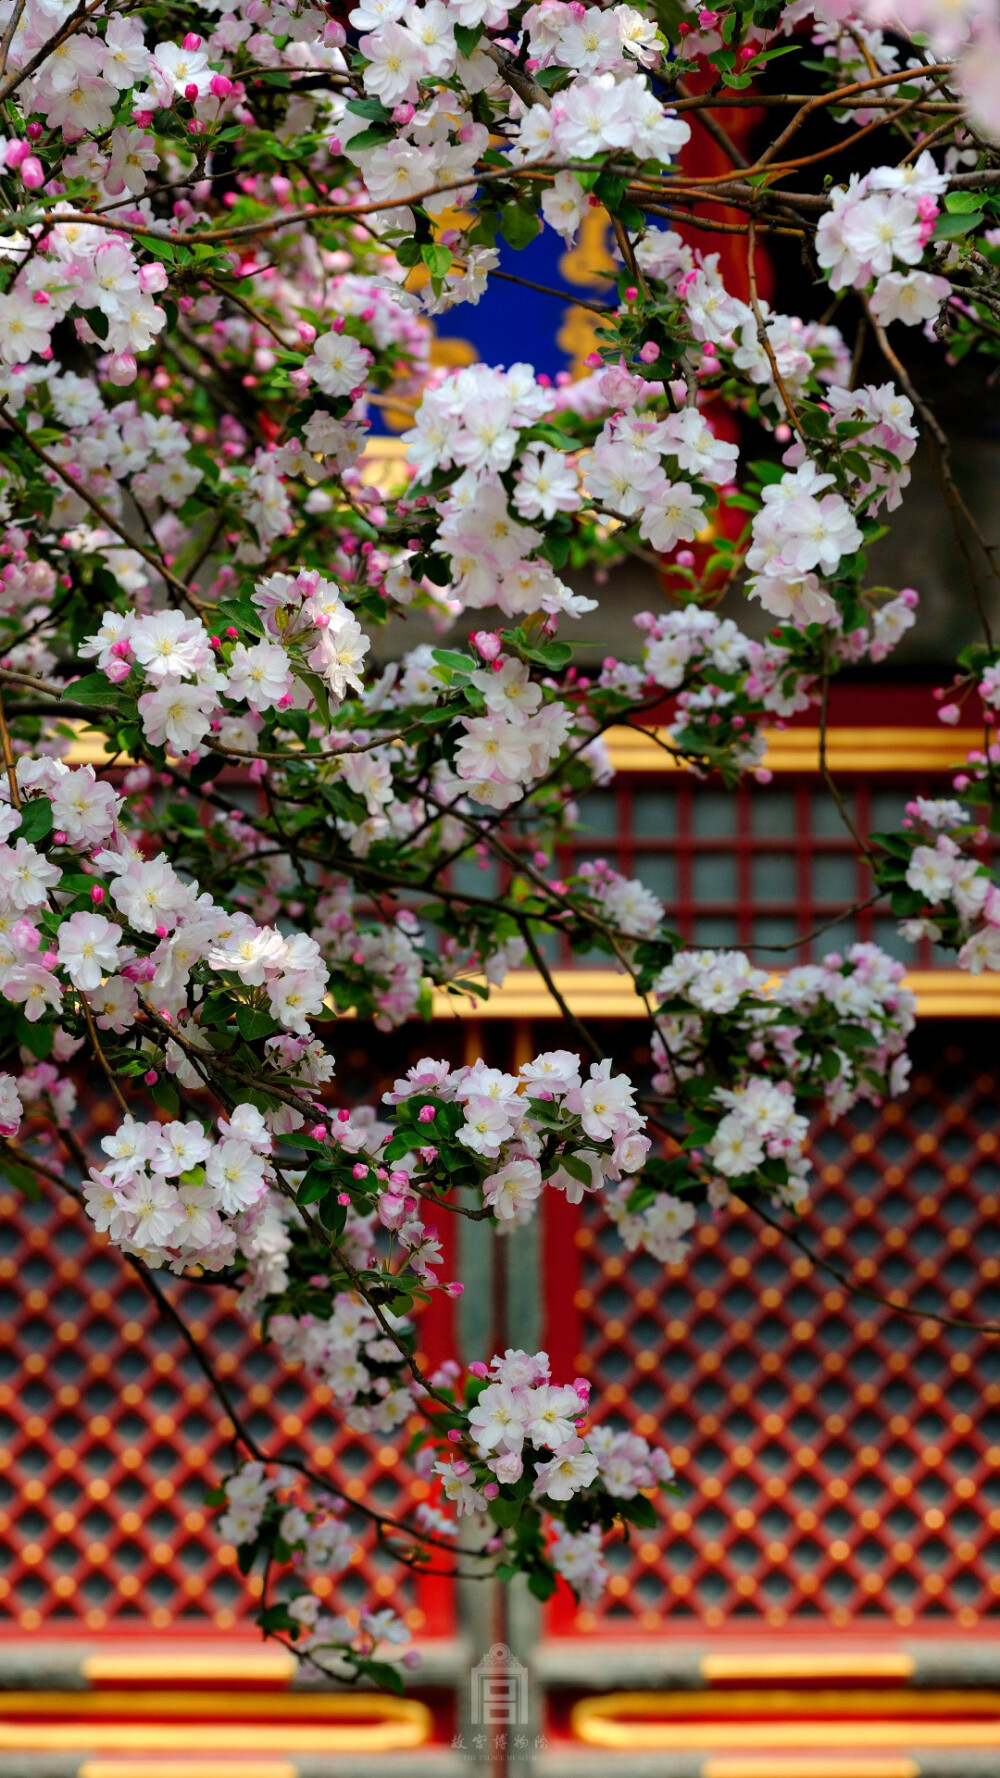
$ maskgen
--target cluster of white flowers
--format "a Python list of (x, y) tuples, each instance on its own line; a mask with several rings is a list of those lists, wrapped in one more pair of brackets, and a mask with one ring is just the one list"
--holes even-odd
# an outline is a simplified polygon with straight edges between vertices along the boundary
[[(741, 1185), (763, 1186), (789, 1204), (802, 1203), (812, 1166), (806, 1151), (809, 1107), (825, 1104), (833, 1115), (842, 1115), (856, 1103), (902, 1092), (909, 1075), (904, 1043), (914, 1025), (915, 999), (902, 982), (904, 967), (871, 944), (855, 944), (843, 955), (832, 953), (818, 965), (801, 965), (772, 980), (741, 952), (683, 951), (659, 975), (654, 989), (661, 1003), (653, 1039), (654, 1090), (673, 1099), (686, 1081), (709, 1077), (713, 1068), (711, 1034), (724, 1030), (730, 1059), (725, 1077), (697, 1107), (699, 1142), (684, 1170), (690, 1183), (701, 1182), (713, 1207), (721, 1208)], [(681, 1264), (696, 1217), (695, 1203), (672, 1192), (625, 1182), (609, 1195), (605, 1203), (628, 1250), (645, 1249), (666, 1264)]]
[[(278, 1492), (295, 1488), (300, 1480), (294, 1471), (280, 1468), (270, 1471), (264, 1463), (256, 1460), (244, 1463), (225, 1483), (226, 1510), (217, 1525), (220, 1536), (238, 1546), (251, 1543), (258, 1534), (267, 1511)], [(329, 1501), (322, 1509), (309, 1513), (294, 1505), (284, 1506), (278, 1521), (278, 1532), (283, 1543), (301, 1555), (304, 1565), (315, 1571), (340, 1571), (347, 1567), (356, 1551), (356, 1546), (342, 1520), (342, 1509), (339, 1502)]]
[[(296, 1317), (282, 1313), (272, 1316), (268, 1330), (286, 1361), (304, 1363), (312, 1374), (329, 1388), (348, 1425), (358, 1432), (372, 1432), (384, 1437), (403, 1425), (414, 1408), (415, 1398), (412, 1388), (399, 1380), (400, 1346), (381, 1326), (370, 1306), (355, 1294), (339, 1291), (330, 1301), (330, 1313), (326, 1320), (310, 1313)], [(372, 1234), (355, 1220), (351, 1226), (348, 1240)], [(396, 1334), (405, 1329), (399, 1318), (385, 1313), (385, 1320)]]
[[(717, 485), (731, 481), (739, 455), (738, 447), (716, 436), (703, 415), (693, 406), (660, 420), (645, 418), (633, 407), (606, 420), (593, 450), (583, 461), (583, 486), (602, 508), (619, 517), (638, 517), (640, 534), (656, 552), (668, 553), (680, 542), (692, 541), (707, 525), (704, 498), (692, 481)], [(622, 380), (634, 386), (621, 394), (634, 400), (647, 386), (638, 378), (623, 376)]]
[(148, 1265), (172, 1265), (176, 1270), (194, 1262), (212, 1271), (224, 1268), (257, 1237), (261, 1220), (275, 1220), (269, 1189), (274, 1180), (271, 1136), (260, 1113), (246, 1104), (233, 1113), (220, 1140), (212, 1139), (199, 1121), (141, 1122), (127, 1115), (113, 1134), (100, 1140), (107, 1160), (92, 1170), (83, 1191), (87, 1209), (97, 1228), (128, 1252), (140, 1255)]
[(981, 849), (986, 837), (963, 806), (952, 799), (919, 798), (912, 799), (906, 806), (904, 824), (916, 841), (905, 865), (905, 884), (926, 904), (923, 911), (911, 914), (901, 922), (901, 933), (910, 940), (955, 938), (962, 942), (958, 955), (959, 967), (975, 973), (1000, 969), (1000, 890), (987, 863), (973, 849)]
[(641, 1113), (635, 1107), (633, 1085), (625, 1075), (613, 1075), (610, 1061), (591, 1064), (588, 1078), (582, 1076), (579, 1057), (563, 1050), (541, 1053), (513, 1075), (480, 1063), (452, 1071), (446, 1063), (424, 1058), (384, 1098), (395, 1106), (425, 1094), (428, 1101), (418, 1113), (418, 1122), (433, 1146), (437, 1104), (461, 1106), (462, 1120), (455, 1129), (455, 1140), (491, 1168), (482, 1182), (482, 1196), (502, 1228), (530, 1221), (544, 1187), (564, 1191), (570, 1202), (639, 1170), (650, 1148)]
[(515, 1484), (530, 1470), (533, 1497), (561, 1503), (594, 1486), (622, 1500), (669, 1480), (673, 1470), (664, 1452), (650, 1448), (646, 1440), (634, 1434), (617, 1434), (604, 1427), (586, 1431), (590, 1385), (582, 1378), (567, 1386), (552, 1383), (548, 1354), (508, 1349), (504, 1355), (469, 1368), (486, 1383), (468, 1413), (469, 1433), (481, 1463), (494, 1479), (483, 1484), (471, 1462), (463, 1458), (441, 1459), (433, 1465), (444, 1495), (459, 1514), (484, 1513), (501, 1484)]
[(951, 288), (946, 278), (911, 269), (901, 272), (893, 266), (917, 267), (932, 235), (939, 210), (938, 200), (948, 183), (927, 150), (906, 167), (878, 167), (831, 192), (832, 207), (819, 221), (816, 239), (817, 256), (833, 290), (851, 287), (862, 290), (875, 281), (871, 299), (872, 313), (885, 324), (898, 319), (911, 325), (934, 319)]

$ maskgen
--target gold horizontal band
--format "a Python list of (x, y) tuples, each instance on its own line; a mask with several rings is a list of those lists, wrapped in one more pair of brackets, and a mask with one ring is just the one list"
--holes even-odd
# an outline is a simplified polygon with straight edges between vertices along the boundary
[(89, 1760), (79, 1767), (77, 1778), (299, 1778), (299, 1767), (287, 1762), (248, 1760), (242, 1757), (232, 1760), (167, 1760), (155, 1758), (132, 1760)]
[(431, 1719), (424, 1706), (409, 1700), (412, 1715), (405, 1719), (368, 1724), (230, 1723), (209, 1722), (180, 1724), (155, 1721), (136, 1723), (81, 1721), (34, 1723), (0, 1721), (0, 1751), (73, 1752), (84, 1746), (96, 1752), (195, 1754), (223, 1753), (296, 1755), (301, 1753), (326, 1754), (398, 1752), (424, 1745), (430, 1739)]
[(709, 1654), (700, 1663), (701, 1676), (708, 1683), (767, 1680), (858, 1679), (910, 1679), (917, 1668), (912, 1655), (896, 1650), (862, 1650), (799, 1652), (788, 1650), (762, 1654)]
[(103, 1653), (88, 1656), (81, 1662), (81, 1675), (87, 1682), (95, 1685), (138, 1680), (173, 1682), (186, 1680), (213, 1681), (289, 1682), (299, 1668), (296, 1657), (289, 1653), (249, 1649), (222, 1654), (207, 1649), (204, 1653), (176, 1653), (166, 1652), (150, 1655)]
[(95, 1691), (91, 1692), (13, 1691), (0, 1694), (4, 1718), (36, 1719), (41, 1717), (95, 1720), (100, 1717), (122, 1719), (217, 1719), (291, 1721), (310, 1719), (338, 1726), (349, 1725), (352, 1733), (364, 1734), (401, 1724), (409, 1734), (414, 1723), (430, 1723), (424, 1704), (382, 1693), (341, 1693), (274, 1691), (223, 1692), (216, 1690)]
[[(675, 1695), (631, 1692), (577, 1701), (571, 1713), (571, 1732), (584, 1744), (623, 1750), (797, 1750), (819, 1752), (825, 1748), (866, 1751), (923, 1747), (1000, 1748), (1000, 1720), (935, 1720), (909, 1715), (892, 1718), (855, 1720), (809, 1719), (765, 1721), (746, 1719), (697, 1721), (667, 1720)], [(656, 1720), (655, 1712), (663, 1707), (663, 1718)]]
[[(832, 772), (873, 774), (922, 771), (945, 773), (958, 769), (974, 739), (965, 733), (929, 727), (839, 728), (828, 729), (826, 753), (827, 768)], [(603, 738), (615, 771), (630, 774), (672, 773), (686, 768), (665, 747), (666, 729), (649, 730), (620, 725), (608, 729)], [(820, 774), (820, 732), (818, 727), (786, 730), (768, 729), (764, 766), (776, 774)], [(107, 765), (103, 734), (73, 719), (76, 736), (65, 756), (66, 764)], [(119, 755), (116, 765), (123, 768), (131, 762)]]
[[(777, 1765), (771, 1757), (763, 1760), (757, 1757), (711, 1759), (702, 1766), (702, 1778), (920, 1778), (920, 1768), (913, 1759), (852, 1756), (847, 1759), (818, 1757), (803, 1759), (780, 1760)], [(112, 1774), (95, 1774), (93, 1778), (113, 1778)], [(134, 1778), (145, 1778), (145, 1774), (136, 1774)], [(89, 1774), (81, 1774), (81, 1778), (90, 1778)]]
[[(962, 1718), (1000, 1719), (1000, 1690), (945, 1689), (940, 1690), (856, 1689), (849, 1686), (835, 1690), (795, 1689), (748, 1689), (621, 1693), (586, 1701), (592, 1718), (605, 1718), (619, 1723), (652, 1718), (669, 1722), (734, 1719), (768, 1722), (772, 1720), (838, 1718), (865, 1723), (872, 1720), (917, 1717), (928, 1720)], [(850, 1678), (851, 1672), (840, 1667), (841, 1677)]]
[[(867, 774), (922, 771), (947, 772), (959, 768), (971, 746), (979, 745), (980, 736), (933, 726), (907, 727), (837, 727), (827, 730), (826, 763), (831, 772)], [(665, 747), (668, 737), (666, 728), (646, 730), (623, 725), (610, 728), (603, 737), (616, 772), (646, 774), (687, 769)], [(762, 764), (774, 773), (820, 773), (820, 732), (819, 728), (765, 729), (767, 745)]]
[[(471, 994), (453, 994), (436, 989), (433, 996), (433, 1018), (461, 1017), (477, 1019), (560, 1019), (563, 1014), (541, 975), (532, 970), (512, 970), (501, 988), (491, 988), (489, 999), (483, 1002)], [(977, 977), (958, 970), (910, 971), (903, 980), (916, 993), (918, 1014), (925, 1017), (992, 1017), (1000, 1014), (1000, 974), (984, 973)], [(641, 1019), (647, 1016), (645, 1004), (632, 987), (629, 977), (612, 970), (579, 968), (551, 971), (555, 986), (575, 1014), (582, 1018)]]

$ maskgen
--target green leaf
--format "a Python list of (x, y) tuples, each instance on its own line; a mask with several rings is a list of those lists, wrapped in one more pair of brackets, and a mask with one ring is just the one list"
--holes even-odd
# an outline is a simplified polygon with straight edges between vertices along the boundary
[(279, 1028), (270, 1012), (240, 1003), (236, 1010), (236, 1022), (241, 1035), (249, 1042), (273, 1033)]
[(968, 191), (956, 191), (946, 194), (944, 205), (946, 211), (951, 214), (968, 216), (982, 209), (987, 199), (987, 194)]
[(395, 131), (377, 124), (353, 136), (347, 146), (353, 154), (354, 150), (367, 151), (387, 144), (395, 139)]
[(33, 844), (47, 835), (53, 827), (52, 807), (48, 798), (39, 794), (21, 808), (21, 824), (16, 837)]
[(114, 685), (101, 673), (91, 673), (80, 678), (67, 688), (67, 696), (74, 702), (101, 706), (109, 705), (121, 708), (128, 706), (127, 695), (123, 693), (120, 687)]
[(476, 664), (470, 656), (452, 650), (438, 649), (432, 649), (432, 655), (436, 665), (447, 670), (449, 674), (455, 673), (470, 674), (475, 668)]
[(453, 262), (453, 257), (450, 249), (442, 245), (434, 243), (424, 243), (420, 249), (421, 258), (434, 278), (441, 278), (449, 271)]
[(404, 1686), (402, 1676), (398, 1669), (389, 1663), (377, 1661), (366, 1661), (362, 1669), (375, 1685), (399, 1695), (403, 1694)]
[(391, 121), (391, 111), (375, 98), (353, 98), (348, 100), (345, 107), (348, 112), (373, 121), (387, 122)]
[(555, 1592), (557, 1584), (555, 1576), (549, 1570), (538, 1570), (528, 1576), (527, 1586), (530, 1593), (539, 1601), (544, 1602), (551, 1598)]
[(522, 1509), (522, 1502), (518, 1500), (511, 1500), (498, 1496), (490, 1501), (489, 1506), (490, 1515), (501, 1528), (509, 1528), (517, 1522)]
[(325, 1197), (331, 1186), (331, 1176), (316, 1168), (310, 1167), (296, 1193), (296, 1202), (303, 1207), (319, 1202)]
[(0, 1157), (0, 1178), (32, 1201), (41, 1199), (41, 1190), (38, 1180), (30, 1168), (24, 1167), (4, 1157)]
[(179, 1097), (173, 1086), (161, 1077), (151, 1088), (151, 1097), (157, 1106), (172, 1116), (176, 1114), (179, 1109)]
[(971, 214), (947, 214), (939, 216), (932, 235), (933, 240), (953, 239), (965, 235), (979, 226), (983, 220), (982, 210)]
[(468, 57), (472, 55), (483, 34), (483, 28), (481, 24), (470, 26), (456, 24), (454, 28), (455, 41), (459, 51), (463, 56)]
[(659, 1521), (653, 1502), (640, 1493), (633, 1498), (617, 1503), (620, 1516), (629, 1522), (642, 1528), (655, 1529)]
[(535, 211), (514, 201), (504, 205), (500, 213), (500, 229), (504, 239), (514, 250), (520, 250), (527, 246), (540, 232), (541, 224)]

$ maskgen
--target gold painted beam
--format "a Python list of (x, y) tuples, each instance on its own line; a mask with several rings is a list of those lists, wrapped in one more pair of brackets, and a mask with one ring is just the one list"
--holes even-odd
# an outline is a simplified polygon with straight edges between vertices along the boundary
[[(957, 731), (935, 726), (852, 727), (840, 726), (827, 730), (826, 763), (832, 772), (867, 774), (924, 771), (944, 773), (958, 768), (970, 747), (978, 745), (980, 737), (969, 731)], [(657, 773), (687, 769), (659, 744), (667, 740), (667, 729), (646, 730), (629, 726), (616, 726), (607, 731), (604, 738), (614, 770), (625, 773)], [(772, 772), (818, 774), (820, 768), (820, 732), (818, 728), (766, 729), (767, 749), (762, 763)]]
[[(827, 765), (832, 772), (874, 774), (928, 772), (943, 773), (956, 770), (978, 738), (968, 732), (929, 727), (832, 727), (827, 734)], [(666, 730), (614, 726), (604, 736), (612, 764), (617, 772), (642, 774), (669, 773), (685, 769), (653, 736), (666, 740)], [(818, 775), (820, 768), (820, 734), (817, 727), (785, 730), (768, 729), (764, 765), (773, 772)], [(77, 736), (64, 758), (69, 765), (108, 763), (102, 735), (73, 718)], [(121, 757), (117, 763), (124, 767), (129, 762)]]
[(583, 1718), (587, 1724), (606, 1720), (619, 1726), (654, 1718), (657, 1724), (705, 1721), (712, 1723), (728, 1720), (767, 1722), (807, 1719), (812, 1727), (817, 1719), (841, 1719), (858, 1724), (858, 1740), (863, 1740), (866, 1727), (871, 1721), (908, 1718), (934, 1719), (973, 1718), (1000, 1722), (1000, 1690), (857, 1688), (848, 1685), (832, 1690), (797, 1688), (615, 1693), (585, 1700)]
[(120, 1653), (101, 1653), (85, 1657), (81, 1664), (81, 1676), (92, 1685), (140, 1681), (172, 1683), (183, 1681), (222, 1682), (226, 1681), (289, 1682), (296, 1674), (299, 1664), (297, 1658), (290, 1653), (249, 1648), (225, 1653), (207, 1649), (203, 1652), (164, 1652), (151, 1655)]
[[(904, 1698), (906, 1715), (838, 1719), (827, 1713), (828, 1699), (821, 1694), (813, 1700), (817, 1716), (761, 1720), (751, 1700), (744, 1700), (740, 1720), (725, 1720), (720, 1709), (722, 1694), (703, 1701), (715, 1706), (714, 1720), (693, 1720), (695, 1712), (688, 1696), (678, 1702), (677, 1695), (633, 1692), (579, 1700), (571, 1712), (571, 1731), (581, 1743), (623, 1751), (688, 1750), (750, 1752), (767, 1750), (818, 1753), (826, 1749), (872, 1753), (880, 1749), (904, 1751), (919, 1748), (1000, 1749), (1000, 1712), (993, 1720), (955, 1719), (956, 1694), (947, 1694), (946, 1719), (918, 1715), (909, 1693)], [(808, 1700), (799, 1693), (790, 1707), (805, 1710)], [(687, 1720), (679, 1720), (673, 1712), (684, 1707)]]
[(227, 1723), (207, 1722), (184, 1724), (149, 1721), (141, 1724), (94, 1722), (24, 1723), (0, 1722), (0, 1752), (74, 1752), (84, 1746), (98, 1753), (171, 1754), (274, 1754), (281, 1755), (397, 1752), (425, 1745), (430, 1737), (429, 1716), (426, 1724), (422, 1719), (367, 1725), (304, 1725), (300, 1723)]
[(141, 1720), (230, 1718), (247, 1722), (246, 1732), (253, 1735), (257, 1721), (320, 1721), (362, 1737), (397, 1730), (404, 1738), (399, 1745), (417, 1745), (412, 1737), (418, 1729), (429, 1732), (431, 1719), (425, 1706), (418, 1701), (375, 1692), (347, 1693), (276, 1691), (227, 1692), (214, 1690), (97, 1690), (90, 1692), (10, 1691), (0, 1694), (4, 1718), (34, 1721), (40, 1718)]
[[(702, 1766), (702, 1778), (920, 1778), (920, 1769), (916, 1761), (906, 1758), (873, 1758), (853, 1755), (846, 1759), (820, 1756), (803, 1760), (798, 1758), (774, 1760), (771, 1756), (763, 1760), (758, 1757), (710, 1759)], [(81, 1774), (79, 1778), (113, 1778), (113, 1773), (103, 1773)], [(136, 1773), (134, 1778), (147, 1778), (146, 1774)], [(130, 1772), (124, 1778), (133, 1778)]]
[(700, 1663), (701, 1677), (709, 1684), (745, 1681), (835, 1680), (911, 1679), (917, 1669), (913, 1655), (897, 1650), (855, 1650), (809, 1652), (781, 1651), (760, 1654), (744, 1653), (717, 1653), (706, 1655)]
[[(299, 1778), (299, 1767), (285, 1761), (260, 1761), (244, 1758), (217, 1760), (165, 1760), (153, 1757), (149, 1759), (86, 1760), (79, 1768), (77, 1778)], [(765, 1778), (773, 1778), (769, 1772)], [(887, 1778), (895, 1778), (891, 1772)]]
[[(560, 1009), (541, 976), (533, 970), (512, 970), (501, 988), (492, 989), (488, 1000), (436, 990), (433, 996), (433, 1017), (442, 1019), (455, 1016), (476, 1019), (561, 1019)], [(994, 1017), (1000, 1015), (1000, 976), (996, 972), (973, 976), (959, 970), (912, 971), (903, 979), (916, 995), (918, 1012), (925, 1017)], [(554, 982), (573, 1012), (583, 1018), (638, 1019), (647, 1017), (645, 1007), (626, 976), (613, 970), (578, 968), (552, 971)]]

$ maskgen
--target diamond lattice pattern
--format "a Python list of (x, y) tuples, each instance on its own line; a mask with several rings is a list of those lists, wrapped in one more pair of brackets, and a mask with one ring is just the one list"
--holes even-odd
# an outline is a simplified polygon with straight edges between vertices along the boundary
[[(904, 1626), (939, 1619), (970, 1627), (1000, 1610), (1000, 1343), (975, 1332), (902, 1316), (850, 1293), (751, 1213), (725, 1215), (701, 1229), (688, 1265), (664, 1270), (647, 1256), (626, 1261), (615, 1231), (592, 1208), (576, 1237), (581, 1253), (581, 1363), (621, 1419), (670, 1447), (683, 1490), (661, 1537), (642, 1535), (613, 1549), (610, 1599), (603, 1609), (575, 1614), (579, 1629), (655, 1628), (684, 1619), (704, 1624), (877, 1621)], [(944, 1047), (942, 1029), (932, 1027), (917, 1046), (916, 1080), (905, 1103), (862, 1108), (836, 1130), (821, 1130), (816, 1139), (815, 1209), (802, 1230), (816, 1250), (876, 1294), (900, 1292), (921, 1309), (963, 1319), (1000, 1321), (1000, 1106), (995, 1075), (984, 1071), (983, 1037), (973, 1027)]]

